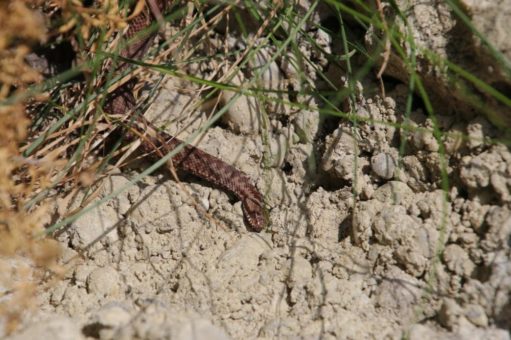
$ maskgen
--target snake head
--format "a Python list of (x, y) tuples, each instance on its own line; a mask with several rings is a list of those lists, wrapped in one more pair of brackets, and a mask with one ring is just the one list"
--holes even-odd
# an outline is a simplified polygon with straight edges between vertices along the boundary
[(242, 208), (246, 222), (251, 230), (258, 232), (262, 231), (267, 225), (267, 213), (264, 206), (264, 202), (261, 194), (257, 190), (257, 192), (245, 198), (242, 202)]

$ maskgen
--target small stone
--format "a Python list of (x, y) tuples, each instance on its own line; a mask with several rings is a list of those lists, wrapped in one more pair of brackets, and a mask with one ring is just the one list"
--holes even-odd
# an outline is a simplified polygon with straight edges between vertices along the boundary
[(297, 134), (301, 143), (311, 143), (315, 138), (319, 128), (320, 124), (320, 120), (319, 111), (300, 110), (295, 116), (293, 122), (294, 127)]
[(281, 167), (284, 162), (286, 156), (288, 151), (288, 141), (285, 135), (281, 134), (270, 139), (269, 146), (271, 156), (270, 165), (276, 168)]
[[(260, 107), (255, 98), (252, 96), (240, 94), (238, 92), (228, 91), (224, 91), (222, 97), (224, 104), (228, 106), (227, 111), (222, 116), (222, 121), (228, 125), (234, 132), (247, 134), (252, 133), (256, 133), (260, 130), (262, 116), (261, 116)], [(244, 77), (240, 74), (234, 78), (232, 82), (234, 86), (241, 87), (244, 82)]]
[(452, 127), (448, 134), (445, 135), (444, 142), (445, 151), (448, 155), (452, 155), (459, 151), (464, 144), (463, 136), (464, 136), (463, 132), (463, 128), (461, 124), (460, 125), (456, 125)]
[(396, 107), (396, 102), (394, 98), (390, 97), (385, 97), (383, 103), (385, 107), (385, 108), (390, 109), (395, 109)]
[(485, 136), (485, 131), (489, 125), (485, 119), (478, 117), (468, 124), (467, 129), (467, 133), (468, 135), (467, 144), (470, 149), (475, 149), (479, 147), (483, 144)]
[(103, 268), (99, 268), (92, 271), (87, 279), (87, 284), (88, 292), (96, 295), (101, 298), (106, 297), (119, 297), (121, 292), (121, 279), (119, 273), (114, 269), (110, 267), (105, 267)]
[(371, 167), (375, 174), (384, 179), (391, 179), (394, 175), (395, 166), (395, 162), (392, 156), (386, 153), (379, 153), (371, 158)]
[(262, 49), (256, 53), (255, 57), (251, 60), (251, 65), (253, 68), (253, 72), (258, 74), (262, 80), (262, 86), (267, 90), (277, 90), (282, 82), (283, 81), (283, 77), (278, 66), (276, 62), (271, 60), (273, 51), (270, 51), (266, 49)]
[(487, 327), (488, 325), (488, 318), (482, 306), (475, 304), (470, 304), (466, 306), (465, 307), (465, 317), (473, 324), (480, 327)]
[(508, 184), (509, 180), (504, 176), (498, 173), (493, 173), (490, 178), (490, 182), (494, 190), (500, 197), (502, 202), (509, 202), (511, 196), (508, 188)]
[(463, 312), (461, 307), (452, 299), (445, 298), (438, 314), (439, 322), (444, 326), (450, 330), (456, 328), (459, 318)]
[(118, 236), (117, 229), (111, 227), (117, 224), (120, 218), (119, 218), (118, 214), (113, 207), (106, 205), (97, 207), (88, 213), (80, 217), (72, 224), (71, 235), (71, 242), (74, 247), (78, 248), (82, 248), (91, 244), (99, 237), (105, 238), (109, 242), (113, 243), (118, 241)]

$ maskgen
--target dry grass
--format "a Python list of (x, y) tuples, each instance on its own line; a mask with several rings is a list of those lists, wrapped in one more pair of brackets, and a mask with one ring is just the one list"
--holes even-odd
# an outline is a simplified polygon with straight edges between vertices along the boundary
[(31, 162), (22, 157), (20, 147), (26, 138), (30, 122), (25, 113), (26, 101), (7, 100), (25, 92), (28, 85), (41, 81), (41, 76), (26, 63), (24, 58), (29, 53), (31, 44), (43, 42), (46, 36), (43, 18), (29, 7), (35, 3), (28, 1), (1, 1), (0, 2), (0, 75), (0, 130), (2, 134), (0, 141), (0, 273), (0, 288), (1, 292), (0, 315), (4, 320), (7, 334), (15, 329), (20, 319), (21, 313), (34, 302), (35, 288), (48, 270), (57, 271), (56, 260), (60, 251), (55, 241), (35, 236), (44, 232), (42, 221), (46, 218), (48, 211), (48, 201), (28, 209), (27, 203), (34, 193), (42, 190), (49, 182), (50, 169), (41, 162)]
[[(64, 206), (77, 191), (92, 184), (102, 177), (100, 167), (106, 162), (103, 158), (93, 157), (98, 148), (96, 141), (115, 129), (109, 122), (98, 124), (98, 119), (102, 117), (97, 108), (101, 98), (95, 96), (97, 88), (104, 85), (103, 59), (97, 56), (97, 52), (105, 49), (113, 33), (126, 27), (126, 19), (117, 5), (118, 1), (102, 0), (96, 1), (93, 7), (85, 7), (82, 1), (51, 0), (0, 0), (0, 94), (0, 230), (0, 272), (9, 274), (0, 276), (0, 321), (5, 325), (0, 334), (11, 333), (19, 325), (23, 311), (34, 305), (38, 285), (60, 278), (65, 269), (57, 264), (60, 250), (57, 242), (47, 236), (54, 214), (58, 213), (63, 218), (74, 213)], [(85, 76), (87, 82), (60, 87), (67, 81), (48, 83), (40, 73), (52, 71), (44, 63), (27, 64), (33, 46), (47, 46), (59, 40), (70, 41), (76, 54), (76, 60), (81, 66), (68, 76), (67, 80), (80, 73)], [(143, 8), (145, 1), (138, 1), (132, 16)], [(77, 103), (84, 103), (76, 110)]]

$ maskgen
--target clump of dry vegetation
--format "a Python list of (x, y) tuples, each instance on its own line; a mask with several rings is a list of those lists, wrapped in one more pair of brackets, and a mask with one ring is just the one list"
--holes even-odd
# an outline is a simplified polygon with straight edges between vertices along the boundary
[(0, 5), (0, 77), (0, 129), (1, 133), (0, 144), (0, 273), (0, 288), (2, 297), (0, 307), (0, 316), (4, 318), (6, 331), (11, 332), (18, 323), (22, 311), (32, 303), (36, 285), (42, 279), (42, 275), (36, 275), (32, 269), (37, 267), (49, 270), (56, 270), (56, 259), (58, 255), (58, 247), (54, 241), (42, 237), (44, 229), (42, 221), (47, 212), (47, 204), (39, 204), (29, 209), (27, 204), (34, 194), (42, 190), (49, 182), (49, 166), (45, 166), (45, 162), (29, 161), (22, 157), (20, 147), (26, 139), (30, 121), (24, 112), (28, 99), (22, 99), (28, 85), (41, 81), (41, 76), (25, 62), (25, 58), (30, 52), (32, 44), (44, 41), (45, 33), (43, 17), (29, 7), (35, 3), (28, 1), (17, 1), (1, 0)]
[[(65, 269), (57, 264), (59, 244), (46, 235), (58, 229), (50, 226), (56, 210), (64, 217), (75, 214), (77, 210), (69, 211), (66, 204), (80, 188), (92, 185), (105, 159), (90, 157), (97, 149), (96, 137), (106, 130), (114, 130), (108, 123), (98, 128), (97, 102), (102, 98), (91, 99), (90, 94), (103, 84), (101, 67), (103, 60), (95, 53), (102, 50), (115, 32), (126, 27), (126, 20), (118, 6), (118, 1), (105, 0), (95, 1), (92, 7), (81, 1), (47, 0), (0, 0), (0, 96), (0, 245), (0, 272), (9, 274), (0, 276), (0, 321), (6, 326), (0, 332), (10, 333), (19, 325), (22, 313), (35, 302), (36, 287), (42, 282), (61, 276)], [(75, 55), (63, 61), (80, 65), (72, 71), (69, 64), (58, 70), (60, 60), (51, 60), (55, 57), (33, 52), (40, 48), (50, 51), (63, 42), (68, 43), (67, 49)], [(68, 70), (72, 72), (63, 81), (52, 81), (51, 77)], [(86, 78), (85, 82), (66, 82), (78, 74)], [(145, 1), (137, 1), (132, 16), (142, 9)]]

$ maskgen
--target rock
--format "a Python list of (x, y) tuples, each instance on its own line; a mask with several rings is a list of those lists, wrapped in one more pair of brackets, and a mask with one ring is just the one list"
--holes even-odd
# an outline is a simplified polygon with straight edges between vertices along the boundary
[(118, 213), (113, 207), (104, 204), (95, 208), (91, 211), (77, 219), (72, 225), (71, 236), (71, 243), (78, 248), (84, 248), (100, 238), (108, 238), (108, 242), (114, 243), (114, 242), (118, 241), (118, 236), (117, 229), (113, 228), (120, 219)]
[(445, 298), (443, 301), (442, 305), (438, 314), (438, 319), (441, 324), (447, 328), (451, 330), (455, 329), (457, 327), (458, 321), (463, 312), (462, 308), (452, 299)]
[(474, 304), (469, 304), (465, 306), (464, 307), (464, 314), (467, 319), (476, 326), (481, 327), (488, 327), (488, 318), (484, 310), (480, 305)]
[[(262, 119), (262, 114), (259, 102), (254, 97), (236, 92), (223, 90), (222, 99), (228, 110), (222, 115), (222, 121), (230, 127), (230, 129), (237, 133), (250, 134), (254, 134), (260, 131)], [(232, 79), (232, 83), (234, 86), (241, 87), (245, 80), (243, 75), (240, 73)]]
[(314, 140), (318, 131), (320, 122), (320, 118), (319, 111), (315, 110), (301, 110), (294, 115), (293, 124), (296, 132), (299, 136), (300, 142), (305, 143), (312, 143)]
[(122, 284), (121, 278), (119, 274), (114, 268), (110, 267), (105, 267), (103, 268), (97, 268), (91, 272), (87, 279), (87, 286), (89, 294), (94, 294), (100, 298), (100, 299), (116, 297), (120, 297), (123, 293)]
[(254, 57), (251, 61), (250, 66), (252, 67), (252, 71), (259, 77), (257, 78), (263, 81), (259, 84), (266, 90), (277, 90), (282, 85), (283, 77), (278, 66), (275, 61), (276, 60), (271, 60), (274, 55), (274, 52), (264, 48), (259, 50), (258, 50)]
[(288, 140), (285, 135), (281, 134), (275, 136), (270, 139), (269, 144), (269, 150), (271, 155), (270, 166), (277, 168), (281, 167), (284, 162), (286, 156), (288, 151), (288, 144), (289, 146)]
[(346, 181), (352, 181), (356, 178), (358, 180), (354, 185), (359, 193), (367, 183), (364, 178), (362, 169), (369, 164), (366, 158), (358, 156), (360, 152), (357, 140), (346, 128), (339, 128), (326, 138), (326, 150), (324, 154), (321, 166), (323, 170), (328, 173), (334, 178)]
[(380, 177), (384, 179), (391, 179), (394, 175), (395, 165), (395, 161), (392, 156), (386, 153), (379, 153), (371, 158), (371, 166), (373, 171)]

